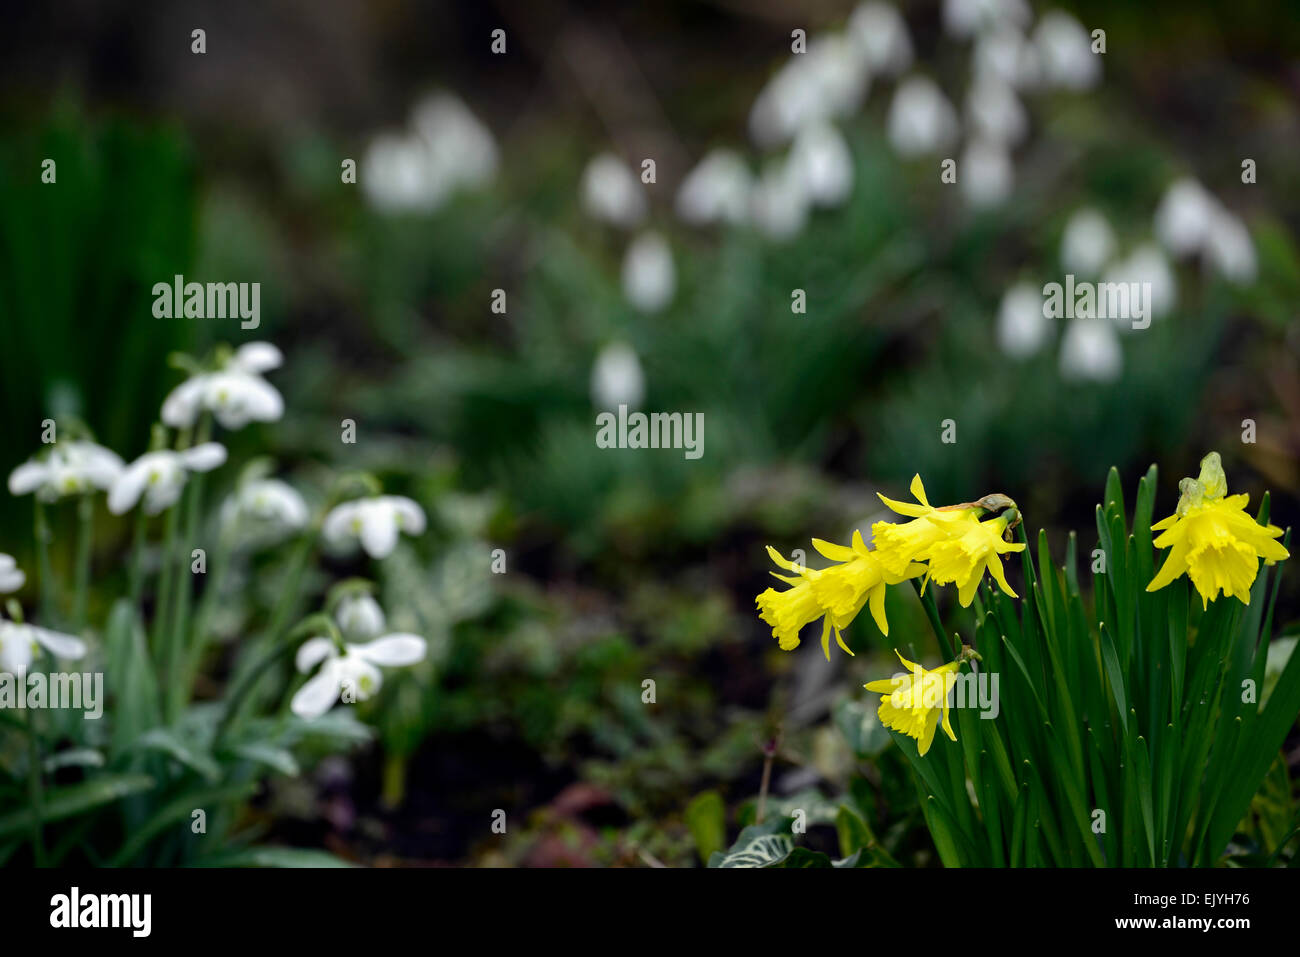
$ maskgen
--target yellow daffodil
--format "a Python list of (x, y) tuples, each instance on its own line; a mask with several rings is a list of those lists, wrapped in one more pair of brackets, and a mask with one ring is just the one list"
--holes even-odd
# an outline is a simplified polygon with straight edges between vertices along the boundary
[(899, 514), (912, 517), (913, 521), (897, 524), (880, 521), (872, 525), (873, 546), (879, 561), (886, 570), (900, 575), (912, 561), (925, 559), (929, 550), (934, 544), (949, 537), (962, 519), (970, 516), (975, 504), (937, 508), (929, 504), (920, 475), (916, 474), (911, 482), (910, 491), (920, 504), (900, 502), (877, 493), (883, 504)]
[(955, 660), (930, 671), (906, 659), (895, 649), (896, 654), (908, 673), (868, 683), (864, 687), (870, 692), (882, 694), (877, 716), (883, 725), (918, 740), (918, 753), (923, 757), (931, 747), (937, 726), (941, 725), (951, 741), (957, 740), (950, 723), (948, 697), (957, 679), (957, 672), (964, 661), (977, 656), (973, 650), (964, 646), (961, 655)]
[(938, 584), (955, 583), (958, 587), (959, 602), (964, 608), (970, 605), (985, 570), (989, 572), (1002, 590), (1012, 598), (1019, 597), (1007, 582), (1000, 555), (1023, 551), (1025, 544), (1005, 542), (1003, 535), (1010, 522), (1019, 517), (1013, 508), (998, 517), (980, 522), (973, 511), (962, 512), (963, 517), (950, 531), (950, 537), (931, 545), (927, 554), (929, 561), (929, 578)]
[(1180, 484), (1181, 496), (1174, 515), (1152, 525), (1152, 530), (1163, 532), (1153, 543), (1156, 547), (1171, 549), (1162, 567), (1147, 587), (1148, 592), (1164, 587), (1185, 572), (1203, 599), (1203, 609), (1220, 594), (1236, 596), (1243, 604), (1249, 604), (1251, 587), (1258, 571), (1259, 558), (1270, 564), (1289, 558), (1289, 552), (1276, 540), (1283, 531), (1274, 525), (1260, 526), (1245, 510), (1250, 498), (1245, 494), (1228, 496), (1226, 479), (1218, 453), (1212, 452), (1203, 459), (1199, 479), (1186, 478)]

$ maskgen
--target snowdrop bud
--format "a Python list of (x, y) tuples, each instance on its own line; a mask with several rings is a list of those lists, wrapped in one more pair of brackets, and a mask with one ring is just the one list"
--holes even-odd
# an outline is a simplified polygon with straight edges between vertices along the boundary
[(594, 218), (622, 228), (633, 228), (645, 218), (648, 204), (642, 184), (627, 164), (613, 154), (603, 153), (593, 158), (586, 167), (582, 176), (580, 190), (584, 209)]
[(1089, 35), (1076, 19), (1061, 11), (1053, 10), (1044, 15), (1033, 33), (1044, 84), (1072, 90), (1090, 89), (1100, 80), (1101, 64), (1098, 55), (1092, 53)]
[(671, 252), (666, 240), (657, 232), (646, 232), (637, 236), (627, 250), (622, 267), (622, 281), (625, 297), (637, 309), (646, 313), (653, 313), (661, 310), (670, 302), (675, 291), (675, 272)]
[(1023, 27), (1029, 23), (1032, 14), (1025, 0), (944, 0), (942, 15), (944, 29), (949, 35), (959, 39), (967, 39), (979, 32), (1005, 23)]
[(377, 136), (367, 147), (362, 159), (361, 184), (364, 196), (372, 207), (384, 213), (417, 212), (428, 213), (440, 208), (446, 197), (446, 183), (438, 179), (433, 170), (426, 144), (419, 137), (388, 133)]
[(345, 638), (358, 641), (377, 637), (382, 634), (386, 626), (386, 620), (383, 612), (377, 601), (370, 594), (360, 593), (346, 596), (340, 600), (335, 612), (335, 618)]
[(962, 155), (959, 182), (964, 196), (971, 205), (977, 207), (986, 207), (1000, 204), (1010, 195), (1013, 185), (1014, 173), (1010, 157), (1005, 147), (995, 142), (977, 139), (969, 143)]
[(751, 193), (753, 189), (753, 177), (743, 159), (735, 152), (725, 149), (714, 149), (684, 179), (676, 198), (676, 210), (681, 219), (694, 224), (706, 224), (718, 221), (739, 224), (748, 220)]
[(1206, 260), (1220, 275), (1234, 283), (1248, 283), (1255, 279), (1257, 270), (1255, 250), (1248, 231), (1238, 218), (1222, 208), (1216, 210), (1205, 241), (1204, 252)]
[(412, 126), (427, 146), (431, 173), (444, 193), (464, 187), (480, 187), (492, 181), (498, 165), (498, 150), (492, 134), (459, 98), (447, 92), (439, 92), (429, 96), (416, 105), (412, 112)]
[(620, 404), (636, 410), (644, 399), (644, 378), (641, 365), (635, 351), (627, 343), (618, 342), (608, 345), (599, 353), (593, 366), (591, 378), (591, 393), (593, 405), (600, 411), (616, 410)]
[(952, 143), (958, 134), (958, 121), (954, 108), (932, 80), (923, 76), (910, 76), (901, 82), (895, 93), (888, 113), (887, 124), (889, 140), (896, 151), (904, 157), (913, 157), (934, 152)]
[(1050, 330), (1050, 323), (1044, 313), (1044, 302), (1039, 290), (1026, 283), (1017, 283), (1004, 294), (998, 313), (997, 336), (999, 345), (1006, 354), (1015, 358), (1025, 358), (1038, 352), (1045, 342)]
[(848, 198), (853, 186), (853, 160), (848, 145), (839, 131), (827, 122), (805, 127), (797, 136), (790, 155), (789, 161), (803, 185), (803, 190), (813, 204), (828, 207), (838, 206)]
[(802, 231), (807, 221), (809, 201), (802, 178), (789, 161), (775, 161), (766, 167), (753, 193), (751, 204), (751, 212), (755, 226), (767, 237), (779, 241), (791, 239)]
[(247, 541), (258, 543), (280, 541), (288, 534), (305, 528), (309, 519), (308, 507), (300, 494), (286, 483), (273, 479), (259, 479), (240, 483), (239, 488), (223, 504), (221, 514), (222, 525), (234, 531)]
[(8, 593), (16, 591), (25, 584), (25, 575), (17, 566), (15, 559), (8, 554), (0, 553), (0, 593)]
[(913, 50), (905, 21), (893, 5), (872, 0), (859, 5), (850, 16), (847, 26), (847, 32), (851, 41), (857, 44), (865, 59), (869, 71), (880, 75), (897, 76), (912, 64)]
[(1184, 257), (1202, 248), (1211, 230), (1217, 203), (1196, 180), (1184, 178), (1174, 182), (1166, 191), (1155, 213), (1154, 226), (1157, 237), (1165, 248), (1176, 257)]
[(966, 106), (968, 119), (975, 135), (986, 140), (1011, 146), (1020, 142), (1026, 134), (1028, 123), (1025, 111), (1012, 87), (1001, 80), (989, 77), (979, 77), (973, 84), (968, 94)]
[(1060, 257), (1066, 271), (1079, 275), (1096, 275), (1111, 258), (1116, 249), (1116, 240), (1110, 224), (1100, 212), (1092, 208), (1086, 208), (1076, 211), (1070, 218), (1063, 233)]
[(1119, 376), (1122, 366), (1122, 353), (1114, 322), (1107, 319), (1089, 318), (1077, 318), (1070, 321), (1063, 338), (1060, 357), (1060, 367), (1063, 377), (1070, 379), (1084, 379), (1098, 381), (1111, 381)]
[[(1151, 317), (1161, 317), (1168, 314), (1176, 304), (1177, 292), (1176, 280), (1169, 264), (1159, 247), (1151, 243), (1146, 243), (1134, 250), (1128, 258), (1117, 263), (1107, 270), (1103, 281), (1110, 283), (1150, 283)], [(1132, 321), (1125, 319), (1118, 322), (1122, 330), (1132, 329)]]
[(974, 74), (977, 79), (994, 80), (1014, 88), (1031, 88), (1039, 83), (1041, 71), (1040, 58), (1035, 46), (1029, 42), (1019, 28), (1011, 25), (1004, 25), (979, 34), (974, 50)]

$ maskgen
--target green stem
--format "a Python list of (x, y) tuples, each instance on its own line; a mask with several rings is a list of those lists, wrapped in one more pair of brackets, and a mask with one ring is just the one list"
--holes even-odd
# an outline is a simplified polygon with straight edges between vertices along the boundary
[(49, 547), (51, 536), (44, 504), (38, 499), (34, 499), (34, 533), (37, 547), (40, 582), (39, 606), (42, 614), (42, 623), (49, 627), (54, 620), (53, 614), (54, 586)]
[[(167, 696), (169, 718), (174, 721), (189, 694), (188, 679), (188, 661), (190, 656), (186, 648), (193, 584), (192, 575), (178, 569), (176, 580), (176, 591), (173, 603), (174, 620), (170, 627), (169, 684)], [(182, 541), (182, 558), (185, 568), (189, 567), (190, 558), (197, 538), (205, 474), (197, 473), (190, 476), (185, 493), (185, 520)], [(211, 429), (211, 418), (205, 413), (200, 420), (194, 441), (197, 446), (209, 440)]]
[(32, 710), (27, 710), (29, 736), (29, 800), (33, 814), (32, 833), (33, 856), (36, 867), (44, 867), (46, 860), (42, 820), (44, 808), (43, 770), (38, 737), (36, 729), (36, 718)]
[(129, 576), (129, 594), (131, 603), (139, 613), (143, 587), (143, 576), (144, 554), (146, 543), (147, 517), (143, 508), (137, 508), (135, 521), (134, 538)]
[(957, 657), (951, 641), (944, 629), (933, 594), (933, 590), (927, 588), (916, 578), (912, 578), (911, 582), (921, 601), (933, 630), (947, 656), (946, 660), (950, 661)]
[(173, 505), (165, 512), (163, 536), (164, 540), (151, 643), (158, 671), (165, 675), (164, 661), (166, 625), (170, 618), (170, 612), (175, 560), (175, 548), (177, 536), (177, 517), (178, 507)]
[(185, 688), (191, 691), (207, 647), (211, 630), (211, 619), (217, 602), (223, 592), (233, 558), (233, 552), (228, 535), (223, 532), (218, 539), (218, 545), (209, 564), (210, 575), (194, 617), (193, 642), (190, 652)]
[(80, 633), (85, 629), (91, 566), (93, 539), (93, 498), (87, 493), (81, 497), (78, 503), (78, 528), (76, 570), (76, 586), (73, 615), (74, 631)]

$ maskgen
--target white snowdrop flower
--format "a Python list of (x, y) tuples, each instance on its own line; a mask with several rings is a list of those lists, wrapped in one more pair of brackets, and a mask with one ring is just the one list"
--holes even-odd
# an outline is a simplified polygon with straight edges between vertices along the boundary
[(1068, 221), (1062, 236), (1060, 255), (1062, 266), (1070, 273), (1089, 276), (1098, 274), (1116, 252), (1116, 241), (1114, 233), (1105, 216), (1095, 209), (1088, 207), (1076, 211)]
[(309, 510), (303, 498), (293, 487), (282, 481), (274, 479), (259, 479), (243, 482), (223, 503), (221, 513), (222, 525), (257, 541), (278, 541), (287, 535), (305, 528), (309, 519)]
[(790, 141), (805, 124), (851, 115), (860, 107), (867, 93), (870, 76), (866, 57), (855, 42), (840, 34), (828, 34), (813, 40), (804, 53), (795, 55), (771, 78), (756, 99), (749, 118), (751, 135), (760, 146), (769, 147)]
[(934, 152), (954, 142), (958, 133), (958, 121), (955, 109), (933, 81), (924, 76), (914, 75), (904, 79), (896, 90), (888, 112), (887, 123), (888, 137), (894, 149), (904, 157), (914, 157)]
[(42, 647), (58, 658), (79, 659), (86, 655), (87, 647), (82, 640), (74, 636), (0, 618), (0, 672), (21, 675), (26, 673), (36, 653)]
[(969, 123), (975, 135), (983, 139), (1012, 146), (1020, 142), (1027, 132), (1028, 122), (1026, 113), (1017, 95), (1009, 84), (990, 76), (980, 76), (972, 85), (967, 95), (966, 110)]
[(859, 4), (850, 16), (846, 28), (849, 38), (858, 45), (864, 56), (869, 71), (878, 75), (897, 76), (910, 67), (913, 57), (913, 49), (905, 21), (893, 4), (872, 1)]
[(8, 593), (16, 591), (22, 587), (26, 580), (24, 572), (17, 567), (16, 560), (8, 554), (0, 553), (0, 593)]
[(1041, 77), (1040, 57), (1036, 48), (1024, 35), (1019, 28), (1008, 23), (981, 33), (977, 38), (973, 52), (974, 64), (973, 71), (976, 79), (995, 80), (1016, 89), (1032, 88), (1037, 85)]
[(254, 342), (243, 345), (232, 354), (218, 370), (195, 374), (173, 389), (164, 401), (161, 413), (162, 422), (174, 429), (193, 427), (202, 411), (210, 412), (225, 429), (238, 430), (253, 421), (264, 422), (276, 421), (283, 416), (284, 406), (282, 395), (262, 377), (263, 373), (279, 367), (284, 359), (280, 350), (270, 343)]
[(1182, 178), (1170, 185), (1158, 205), (1154, 219), (1154, 229), (1161, 244), (1176, 257), (1184, 257), (1203, 248), (1214, 221), (1217, 202), (1195, 179)]
[(645, 218), (648, 208), (644, 187), (630, 167), (621, 159), (609, 153), (603, 153), (596, 156), (588, 163), (581, 177), (580, 190), (582, 204), (587, 213), (594, 218), (622, 228), (633, 228)]
[(416, 134), (423, 139), (428, 149), (430, 168), (445, 192), (482, 186), (492, 181), (498, 166), (498, 150), (491, 132), (458, 97), (442, 90), (424, 98), (412, 109), (411, 124)]
[(988, 207), (1003, 203), (1011, 193), (1014, 181), (1014, 172), (1010, 155), (1002, 144), (988, 140), (976, 139), (970, 142), (963, 151), (960, 167), (959, 183), (965, 199), (974, 207)]
[(637, 309), (646, 313), (655, 313), (666, 307), (674, 295), (676, 284), (675, 269), (670, 248), (663, 236), (656, 232), (645, 232), (635, 238), (626, 252), (622, 268), (622, 284), (625, 297)]
[(345, 644), (342, 653), (330, 639), (321, 637), (311, 638), (300, 646), (296, 655), (296, 667), (303, 674), (320, 664), (317, 674), (306, 682), (291, 699), (291, 710), (300, 717), (308, 719), (322, 716), (345, 694), (349, 700), (367, 700), (381, 688), (382, 676), (379, 667), (396, 667), (414, 664), (426, 657), (427, 645), (424, 639), (413, 634), (395, 633), (362, 644)]
[(1070, 321), (1063, 338), (1060, 356), (1060, 367), (1063, 377), (1070, 379), (1084, 379), (1098, 381), (1111, 381), (1118, 377), (1122, 368), (1122, 352), (1114, 322), (1108, 319), (1090, 318), (1076, 318)]
[(840, 206), (852, 192), (854, 174), (853, 159), (849, 146), (837, 128), (827, 122), (807, 126), (797, 135), (788, 161), (802, 182), (804, 191), (812, 204), (825, 207)]
[(755, 179), (740, 155), (731, 150), (719, 148), (710, 152), (685, 176), (676, 198), (676, 211), (682, 219), (693, 224), (706, 224), (720, 221), (736, 225), (748, 220), (750, 199)]
[(770, 162), (764, 170), (751, 197), (751, 213), (754, 224), (768, 238), (779, 241), (791, 239), (802, 231), (808, 219), (809, 201), (804, 182), (797, 169), (787, 159)]
[(334, 617), (344, 637), (357, 640), (367, 640), (379, 637), (386, 628), (386, 618), (382, 609), (374, 597), (366, 593), (358, 593), (345, 596), (339, 602), (335, 610)]
[(1042, 348), (1049, 334), (1051, 324), (1044, 311), (1044, 300), (1040, 291), (1027, 283), (1018, 283), (1007, 290), (1000, 305), (997, 323), (997, 336), (999, 345), (1006, 354), (1015, 358), (1025, 358), (1034, 354)]
[(1005, 24), (1010, 24), (1022, 27), (1027, 26), (1033, 16), (1026, 0), (944, 0), (942, 15), (944, 29), (949, 35), (959, 39), (967, 39), (980, 32)]
[(120, 457), (107, 448), (86, 440), (57, 442), (44, 456), (31, 459), (16, 468), (9, 476), (8, 486), (12, 495), (34, 494), (42, 502), (53, 502), (68, 496), (109, 489), (123, 470), (123, 463)]
[(117, 515), (124, 514), (142, 499), (145, 514), (156, 515), (177, 502), (187, 481), (189, 472), (208, 472), (218, 467), (226, 461), (227, 453), (225, 447), (213, 441), (181, 451), (161, 450), (147, 453), (125, 468), (109, 490), (107, 505), (110, 512)]
[(622, 404), (636, 410), (644, 399), (644, 376), (637, 352), (624, 342), (615, 342), (604, 347), (598, 355), (592, 369), (590, 389), (593, 404), (599, 411), (614, 411)]
[(1073, 90), (1082, 90), (1094, 87), (1101, 77), (1101, 63), (1099, 55), (1092, 53), (1090, 35), (1075, 18), (1059, 10), (1053, 10), (1044, 15), (1035, 29), (1033, 37), (1041, 68), (1043, 82), (1047, 85)]
[(360, 177), (363, 194), (373, 207), (385, 213), (410, 212), (430, 213), (439, 208), (446, 199), (448, 183), (436, 175), (431, 163), (427, 144), (420, 137), (404, 133), (385, 133), (377, 136), (368, 144), (361, 163)]
[[(1158, 246), (1152, 243), (1147, 243), (1138, 247), (1126, 258), (1113, 264), (1105, 273), (1103, 281), (1109, 283), (1150, 283), (1151, 314), (1154, 319), (1168, 314), (1176, 304), (1177, 292), (1177, 282), (1168, 261)], [(1130, 319), (1123, 319), (1118, 322), (1122, 330), (1133, 329)]]
[(1203, 249), (1206, 262), (1225, 278), (1234, 283), (1247, 283), (1255, 280), (1257, 269), (1255, 249), (1248, 230), (1240, 220), (1225, 209), (1220, 207), (1215, 210), (1210, 229), (1206, 235)]
[(347, 547), (359, 542), (362, 547), (372, 558), (381, 559), (389, 555), (396, 547), (399, 533), (415, 536), (423, 533), (426, 526), (426, 515), (417, 503), (403, 496), (382, 495), (345, 502), (329, 511), (322, 527), (322, 533), (327, 543), (337, 548)]

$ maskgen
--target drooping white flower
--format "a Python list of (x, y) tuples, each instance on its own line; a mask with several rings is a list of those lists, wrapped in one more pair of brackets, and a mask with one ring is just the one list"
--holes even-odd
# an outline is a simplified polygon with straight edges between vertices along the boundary
[(1203, 248), (1215, 219), (1217, 201), (1193, 178), (1178, 179), (1168, 187), (1157, 208), (1154, 219), (1154, 227), (1158, 240), (1176, 257), (1184, 257)]
[(871, 73), (896, 77), (910, 66), (913, 58), (913, 49), (905, 21), (893, 5), (870, 0), (856, 7), (850, 16), (846, 28), (847, 35), (861, 50)]
[(182, 451), (162, 450), (146, 453), (125, 468), (109, 490), (108, 505), (110, 512), (119, 515), (131, 509), (143, 498), (143, 507), (146, 514), (155, 516), (178, 501), (191, 472), (208, 472), (225, 463), (227, 455), (225, 447), (216, 442), (207, 442)]
[(242, 482), (222, 505), (221, 516), (222, 525), (240, 535), (259, 541), (276, 541), (305, 527), (309, 519), (309, 510), (303, 498), (293, 487), (282, 481), (274, 479), (258, 479)]
[(0, 673), (25, 674), (38, 650), (42, 647), (58, 658), (79, 659), (85, 655), (87, 649), (83, 640), (70, 635), (0, 618)]
[(381, 607), (375, 598), (366, 592), (345, 595), (339, 602), (334, 613), (335, 619), (344, 637), (355, 640), (367, 640), (379, 637), (386, 628), (386, 618)]
[(648, 205), (643, 185), (629, 166), (621, 159), (609, 153), (601, 153), (590, 161), (582, 174), (580, 191), (583, 208), (594, 218), (625, 229), (633, 228), (643, 221), (647, 213)]
[(122, 472), (123, 463), (120, 457), (107, 448), (86, 440), (75, 440), (55, 443), (44, 456), (31, 459), (16, 468), (9, 476), (8, 485), (11, 494), (18, 495), (33, 493), (43, 502), (54, 502), (66, 496), (83, 494), (95, 490), (107, 490)]
[(676, 196), (676, 209), (679, 216), (687, 222), (702, 225), (720, 221), (735, 224), (744, 223), (749, 217), (750, 198), (755, 179), (739, 154), (727, 149), (719, 148), (708, 153), (684, 179)]
[[(1169, 263), (1158, 246), (1153, 243), (1145, 243), (1137, 248), (1127, 257), (1115, 263), (1106, 270), (1103, 281), (1109, 283), (1150, 283), (1150, 304), (1152, 318), (1158, 318), (1167, 315), (1177, 302), (1177, 283)], [(1119, 323), (1122, 330), (1132, 329), (1132, 323), (1126, 319)]]
[(625, 297), (637, 309), (646, 313), (655, 313), (667, 306), (675, 293), (676, 283), (675, 269), (669, 245), (661, 234), (649, 230), (637, 236), (630, 245), (625, 255), (622, 268), (622, 284)]
[(1068, 325), (1062, 341), (1060, 357), (1060, 368), (1063, 376), (1068, 379), (1082, 379), (1098, 381), (1110, 381), (1118, 377), (1122, 368), (1122, 352), (1114, 322), (1108, 319), (1090, 318), (1074, 318)]
[(972, 85), (967, 95), (966, 110), (969, 123), (975, 135), (987, 141), (1013, 146), (1023, 140), (1028, 128), (1027, 115), (1017, 95), (1010, 85), (994, 77), (979, 77)]
[(833, 207), (841, 205), (852, 192), (854, 173), (853, 158), (847, 142), (837, 128), (827, 122), (804, 127), (796, 137), (789, 159), (810, 202), (816, 206)]
[(421, 535), (427, 526), (425, 514), (418, 504), (404, 496), (381, 495), (344, 502), (332, 509), (326, 517), (322, 527), (322, 534), (327, 543), (340, 548), (358, 544), (374, 559), (383, 559), (396, 548), (399, 534)]
[(1023, 27), (1027, 26), (1032, 15), (1026, 0), (944, 0), (942, 15), (944, 29), (949, 35), (959, 39), (967, 39), (980, 32), (1008, 24)]
[(1005, 23), (997, 27), (981, 32), (976, 40), (973, 53), (973, 70), (976, 80), (996, 81), (1016, 89), (1034, 88), (1040, 82), (1042, 70), (1040, 56), (1036, 46), (1026, 38), (1018, 26)]
[(809, 42), (806, 52), (794, 55), (769, 81), (756, 99), (749, 117), (751, 135), (760, 146), (771, 147), (791, 140), (804, 125), (851, 115), (860, 107), (866, 95), (870, 77), (866, 56), (856, 43), (841, 34), (827, 34)]
[(24, 585), (26, 577), (23, 571), (17, 567), (16, 560), (8, 554), (0, 553), (0, 593), (8, 593), (16, 591)]
[(319, 664), (319, 671), (301, 687), (291, 700), (291, 710), (300, 717), (310, 719), (325, 714), (342, 696), (350, 700), (366, 700), (379, 690), (382, 684), (380, 668), (412, 665), (425, 657), (427, 646), (423, 638), (412, 634), (394, 633), (362, 644), (346, 644), (341, 654), (333, 641), (323, 637), (310, 638), (299, 648), (296, 657), (296, 666), (301, 673), (306, 673)]
[(631, 346), (622, 342), (615, 342), (604, 347), (598, 355), (592, 369), (590, 388), (593, 405), (600, 411), (612, 411), (623, 405), (636, 410), (644, 399), (644, 374), (637, 354)]
[(284, 405), (282, 395), (262, 377), (263, 373), (281, 366), (283, 359), (279, 349), (267, 342), (252, 342), (240, 346), (217, 370), (195, 374), (176, 387), (164, 400), (161, 415), (163, 423), (173, 428), (193, 427), (201, 412), (210, 412), (225, 429), (238, 430), (253, 421), (264, 422), (276, 421), (283, 415)]
[(368, 145), (363, 156), (360, 171), (360, 184), (365, 197), (372, 207), (384, 213), (410, 212), (429, 213), (439, 208), (446, 199), (449, 183), (437, 177), (429, 158), (427, 144), (418, 135), (403, 133), (380, 133)]
[(1062, 264), (1067, 271), (1082, 276), (1097, 275), (1116, 252), (1116, 239), (1112, 228), (1103, 214), (1091, 207), (1085, 207), (1075, 212), (1068, 221), (1062, 236), (1060, 256)]
[(789, 240), (801, 232), (807, 221), (810, 202), (803, 179), (798, 170), (787, 158), (769, 162), (765, 167), (751, 196), (751, 217), (756, 228), (769, 238), (779, 241)]
[(1084, 90), (1096, 85), (1101, 75), (1101, 61), (1099, 55), (1092, 53), (1090, 35), (1075, 18), (1059, 10), (1052, 10), (1043, 16), (1034, 30), (1033, 38), (1038, 54), (1043, 80), (1046, 85), (1073, 90)]
[(998, 142), (977, 138), (970, 141), (963, 152), (960, 167), (959, 182), (963, 195), (973, 207), (987, 207), (999, 204), (1006, 200), (1013, 188), (1014, 172), (1010, 156), (1005, 146)]
[(1220, 206), (1215, 210), (1211, 226), (1205, 239), (1204, 256), (1207, 263), (1225, 278), (1234, 283), (1248, 283), (1255, 279), (1257, 268), (1254, 246), (1247, 228), (1237, 217)]
[(1042, 348), (1049, 334), (1051, 324), (1044, 311), (1044, 300), (1039, 290), (1026, 283), (1017, 283), (1004, 294), (998, 313), (997, 336), (999, 345), (1006, 354), (1015, 358), (1025, 358), (1034, 354)]
[(958, 121), (955, 109), (933, 81), (926, 76), (912, 75), (903, 80), (896, 90), (889, 109), (887, 120), (888, 137), (893, 148), (904, 157), (910, 158), (934, 152), (952, 143), (958, 135)]

